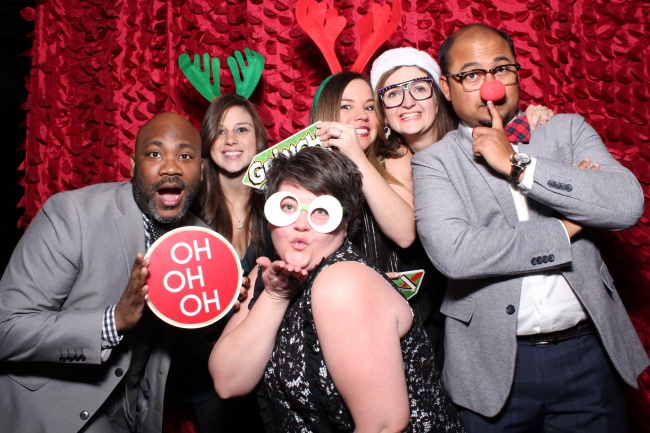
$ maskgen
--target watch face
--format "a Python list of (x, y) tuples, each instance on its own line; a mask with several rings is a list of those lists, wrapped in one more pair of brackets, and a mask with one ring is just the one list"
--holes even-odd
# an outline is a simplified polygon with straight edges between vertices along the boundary
[(530, 163), (531, 162), (531, 158), (526, 154), (522, 153), (516, 153), (513, 157), (513, 162), (518, 165), (526, 165)]

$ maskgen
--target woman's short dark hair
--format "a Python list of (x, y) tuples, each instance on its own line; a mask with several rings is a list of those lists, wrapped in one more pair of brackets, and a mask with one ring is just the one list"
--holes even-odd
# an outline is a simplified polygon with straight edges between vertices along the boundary
[(318, 147), (306, 147), (293, 156), (285, 156), (281, 154), (272, 160), (270, 168), (266, 173), (267, 185), (265, 191), (267, 199), (278, 190), (282, 182), (290, 182), (307, 190), (316, 195), (330, 195), (338, 199), (345, 209), (344, 218), (348, 224), (347, 235), (351, 237), (357, 230), (360, 223), (360, 216), (364, 201), (362, 190), (362, 175), (356, 166), (348, 157), (337, 151), (325, 149)]

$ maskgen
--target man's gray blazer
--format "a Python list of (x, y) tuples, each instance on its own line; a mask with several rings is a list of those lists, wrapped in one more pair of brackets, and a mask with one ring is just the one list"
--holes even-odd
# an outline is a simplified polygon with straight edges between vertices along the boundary
[[(519, 222), (509, 182), (471, 151), (471, 135), (465, 127), (449, 133), (440, 141), (414, 156), (412, 160), (414, 179), (417, 230), (429, 257), (437, 268), (450, 278), (441, 311), (446, 315), (445, 356), (443, 379), (455, 403), (486, 416), (494, 416), (501, 410), (510, 392), (515, 368), (517, 315), (523, 276), (551, 269), (560, 269), (593, 321), (612, 363), (627, 384), (637, 387), (637, 376), (648, 366), (648, 359), (616, 291), (610, 274), (593, 242), (593, 233), (586, 228), (570, 241), (559, 219), (563, 216), (587, 227), (610, 230), (626, 229), (636, 224), (643, 212), (643, 192), (634, 175), (614, 160), (595, 131), (579, 115), (558, 115), (532, 132), (530, 144), (519, 144), (519, 151), (537, 158), (533, 185), (528, 194), (530, 221)], [(602, 165), (599, 171), (582, 170), (572, 165), (587, 158)]]
[[(156, 328), (156, 324), (145, 324), (125, 334), (124, 340), (101, 361), (101, 329), (105, 307), (116, 304), (127, 284), (136, 254), (145, 252), (143, 217), (133, 198), (131, 182), (101, 184), (55, 195), (49, 199), (31, 223), (15, 250), (0, 283), (0, 432), (76, 432), (85, 426), (87, 419), (94, 416), (113, 391), (123, 396), (126, 391), (124, 385), (116, 389), (125, 374), (131, 385), (131, 403), (127, 399), (113, 408), (120, 411), (123, 405), (132, 428), (137, 391), (133, 390), (140, 378), (128, 369), (135, 366), (140, 374), (146, 373), (151, 392), (151, 405), (145, 423), (151, 431), (161, 431), (164, 389), (169, 363), (169, 353), (148, 337), (139, 339), (137, 333), (144, 328)], [(185, 218), (183, 225), (205, 225), (190, 213)], [(141, 358), (132, 357), (132, 343), (136, 340)], [(110, 400), (122, 401), (119, 397)]]

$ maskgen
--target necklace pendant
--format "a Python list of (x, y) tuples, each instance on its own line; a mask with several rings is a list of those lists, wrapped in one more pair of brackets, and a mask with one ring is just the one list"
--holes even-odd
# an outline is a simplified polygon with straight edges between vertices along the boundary
[(242, 229), (243, 225), (241, 222), (238, 222), (237, 227), (238, 229)]

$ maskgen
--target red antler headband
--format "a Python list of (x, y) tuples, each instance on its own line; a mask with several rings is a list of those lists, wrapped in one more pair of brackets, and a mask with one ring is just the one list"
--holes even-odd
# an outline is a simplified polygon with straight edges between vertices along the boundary
[[(327, 10), (327, 5), (316, 0), (296, 0), (296, 18), (299, 25), (321, 50), (333, 74), (342, 70), (334, 49), (335, 42), (345, 26), (346, 22), (344, 17), (339, 16), (336, 9)], [(388, 38), (397, 28), (401, 20), (402, 15), (401, 0), (395, 0), (392, 4), (392, 8), (387, 5), (373, 4), (371, 9), (365, 17), (361, 18), (357, 24), (359, 30), (360, 50), (357, 58), (350, 71), (362, 72), (370, 58), (374, 53)]]
[[(335, 9), (327, 10), (327, 5), (316, 0), (296, 0), (296, 18), (299, 25), (321, 50), (327, 62), (331, 72), (334, 74), (343, 71), (334, 49), (335, 41), (345, 26), (345, 18), (340, 16)], [(367, 15), (359, 20), (357, 26), (359, 31), (360, 47), (358, 56), (350, 71), (361, 73), (372, 55), (388, 38), (397, 28), (401, 20), (402, 15), (401, 0), (394, 0), (391, 8), (386, 4), (382, 6), (378, 4), (373, 4), (371, 9)], [(312, 106), (312, 110), (317, 106), (321, 93), (331, 75), (321, 83), (315, 94)]]

